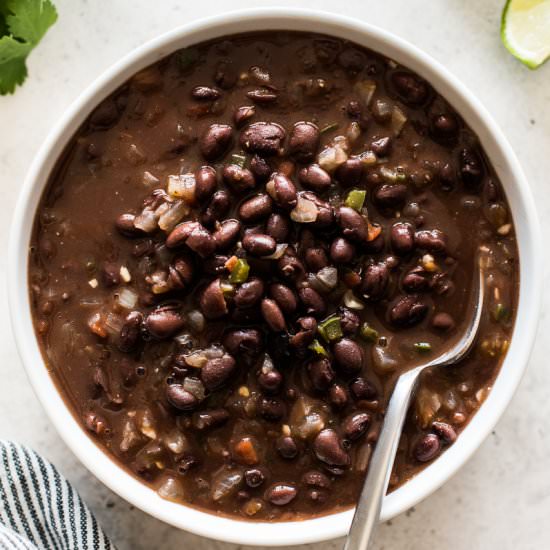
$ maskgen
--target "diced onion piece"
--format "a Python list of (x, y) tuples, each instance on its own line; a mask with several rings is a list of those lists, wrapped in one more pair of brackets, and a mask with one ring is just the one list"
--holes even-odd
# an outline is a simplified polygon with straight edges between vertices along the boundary
[(318, 154), (317, 162), (322, 168), (328, 172), (332, 172), (340, 165), (347, 161), (348, 157), (349, 144), (347, 138), (343, 136), (337, 136), (330, 145), (329, 145)]
[(275, 252), (271, 254), (266, 256), (262, 256), (262, 259), (275, 259), (275, 260), (279, 259), (283, 256), (285, 252), (288, 247), (288, 244), (284, 243), (280, 244), (277, 244)]
[(346, 135), (348, 139), (351, 143), (353, 143), (360, 137), (361, 133), (361, 128), (358, 122), (354, 121), (352, 121), (349, 125), (346, 132)]
[(175, 429), (164, 437), (164, 443), (171, 452), (175, 454), (180, 454), (187, 448), (188, 444), (187, 440), (183, 433)]
[(157, 219), (154, 212), (150, 208), (146, 208), (135, 218), (134, 222), (134, 226), (139, 229), (147, 233), (153, 232), (157, 227)]
[(196, 185), (196, 180), (193, 173), (186, 173), (184, 174), (168, 176), (168, 181), (167, 190), (170, 195), (174, 197), (183, 199), (188, 204), (194, 204), (196, 199), (195, 195)]
[(441, 406), (441, 401), (440, 396), (436, 393), (423, 387), (418, 390), (415, 406), (417, 422), (422, 429), (425, 429), (430, 426)]
[(377, 159), (376, 154), (372, 151), (368, 150), (363, 152), (356, 156), (365, 166), (371, 166), (377, 163)]
[(205, 394), (205, 389), (202, 383), (199, 379), (192, 377), (186, 377), (183, 384), (183, 388), (187, 391), (192, 394), (200, 401), (204, 400)]
[(123, 324), (123, 322), (121, 318), (112, 313), (108, 313), (105, 319), (104, 325), (108, 332), (118, 335), (119, 334)]
[(377, 373), (384, 374), (391, 372), (397, 369), (398, 363), (390, 354), (387, 347), (383, 347), (375, 344), (372, 348), (372, 360), (374, 368)]
[(399, 136), (402, 131), (404, 126), (408, 119), (404, 112), (396, 105), (394, 105), (392, 111), (391, 124), (391, 128), (395, 136)]
[(121, 451), (126, 452), (138, 444), (142, 439), (136, 428), (133, 419), (129, 419), (123, 424), (122, 435), (122, 439), (119, 446)]
[(360, 96), (366, 105), (369, 106), (372, 99), (376, 90), (376, 82), (372, 80), (368, 79), (366, 80), (359, 81), (354, 85), (355, 90)]
[(337, 286), (338, 282), (338, 272), (337, 268), (333, 267), (325, 267), (318, 271), (316, 277), (327, 289), (332, 290)]
[(157, 490), (158, 495), (164, 499), (172, 501), (178, 501), (183, 499), (184, 495), (184, 490), (181, 482), (173, 477), (165, 477), (161, 482)]
[(183, 201), (176, 201), (160, 218), (158, 224), (161, 229), (167, 232), (171, 231), (180, 220), (189, 213), (189, 206)]
[(363, 310), (365, 306), (360, 300), (359, 301), (350, 288), (344, 294), (343, 298), (345, 306), (351, 309), (358, 310)]
[(193, 331), (199, 333), (203, 331), (205, 327), (205, 319), (202, 313), (198, 310), (192, 310), (187, 313), (187, 323), (189, 328)]
[(299, 423), (293, 426), (293, 433), (299, 438), (304, 440), (311, 439), (315, 436), (325, 427), (325, 423), (320, 414), (316, 412), (311, 412), (313, 413), (306, 414)]
[(318, 216), (318, 209), (315, 203), (312, 201), (299, 196), (297, 200), (296, 206), (290, 213), (290, 217), (294, 222), (301, 223), (311, 223), (316, 221)]
[(372, 447), (371, 443), (367, 442), (362, 445), (356, 452), (356, 457), (354, 467), (355, 470), (361, 472), (365, 472), (368, 466), (372, 452)]
[(203, 368), (206, 363), (208, 359), (205, 355), (203, 350), (197, 350), (185, 356), (185, 360), (186, 364), (192, 367), (197, 368)]
[(145, 409), (141, 416), (140, 429), (141, 433), (150, 439), (156, 439), (157, 435), (154, 426), (154, 420), (151, 412), (149, 409)]
[(216, 477), (212, 485), (212, 499), (215, 501), (219, 501), (224, 498), (235, 492), (241, 483), (243, 478), (242, 474), (238, 472), (224, 472)]
[(127, 309), (132, 309), (136, 306), (138, 299), (138, 295), (132, 290), (128, 288), (124, 288), (117, 294), (117, 300), (120, 306)]
[(220, 345), (213, 344), (204, 350), (203, 351), (208, 360), (209, 359), (221, 358), (224, 354), (225, 353), (223, 347)]
[(143, 176), (142, 180), (145, 185), (153, 185), (158, 184), (160, 180), (148, 171), (143, 172)]

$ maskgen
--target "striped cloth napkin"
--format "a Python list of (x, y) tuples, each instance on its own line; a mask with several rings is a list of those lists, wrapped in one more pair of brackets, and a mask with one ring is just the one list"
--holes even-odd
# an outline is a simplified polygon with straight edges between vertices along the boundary
[(0, 550), (116, 550), (76, 491), (65, 478), (60, 475), (56, 468), (35, 452), (21, 445), (0, 440)]

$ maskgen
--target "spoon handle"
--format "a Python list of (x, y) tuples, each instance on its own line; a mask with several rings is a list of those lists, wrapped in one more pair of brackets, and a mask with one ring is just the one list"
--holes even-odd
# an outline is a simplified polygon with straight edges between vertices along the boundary
[(400, 376), (388, 404), (382, 428), (371, 459), (368, 471), (345, 545), (343, 550), (367, 550), (374, 530), (378, 522), (383, 499), (386, 493), (392, 468), (408, 407), (422, 368), (415, 368)]

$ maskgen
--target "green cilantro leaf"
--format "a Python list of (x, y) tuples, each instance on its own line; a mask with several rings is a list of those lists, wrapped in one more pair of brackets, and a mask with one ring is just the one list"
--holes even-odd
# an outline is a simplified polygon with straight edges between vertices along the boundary
[(26, 59), (31, 51), (43, 37), (47, 30), (57, 20), (57, 12), (50, 0), (0, 0), (0, 94), (13, 93), (16, 86), (22, 83), (27, 76)]

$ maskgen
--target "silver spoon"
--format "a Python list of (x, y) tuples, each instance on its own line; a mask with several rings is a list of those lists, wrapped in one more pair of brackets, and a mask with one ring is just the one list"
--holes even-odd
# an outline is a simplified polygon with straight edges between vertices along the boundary
[(470, 350), (475, 340), (480, 323), (485, 291), (485, 278), (481, 264), (478, 258), (479, 272), (478, 277), (475, 277), (472, 301), (472, 318), (467, 329), (448, 351), (428, 363), (415, 367), (401, 375), (390, 398), (379, 437), (371, 459), (368, 471), (345, 545), (343, 550), (366, 550), (371, 542), (373, 533), (379, 519), (383, 499), (386, 493), (392, 468), (406, 415), (420, 375), (427, 368), (453, 365), (461, 360)]

